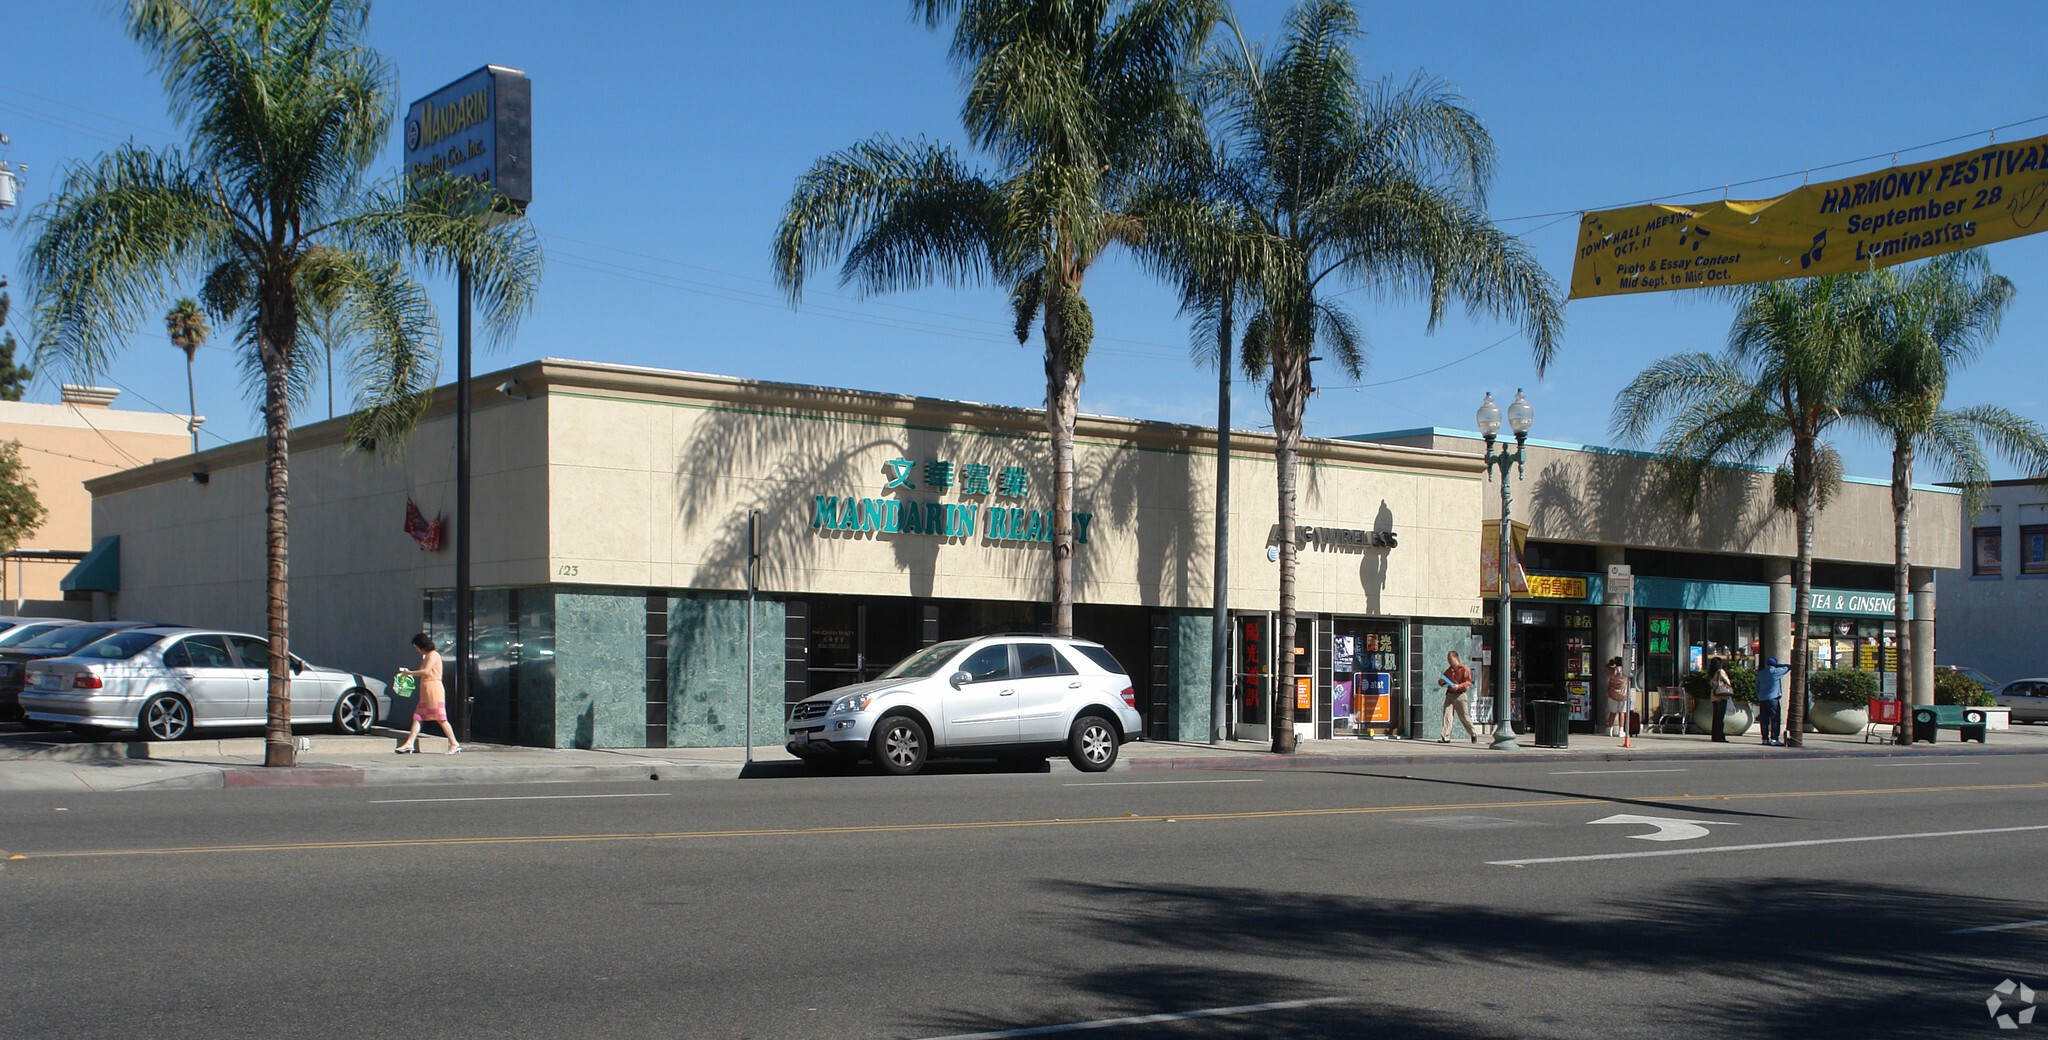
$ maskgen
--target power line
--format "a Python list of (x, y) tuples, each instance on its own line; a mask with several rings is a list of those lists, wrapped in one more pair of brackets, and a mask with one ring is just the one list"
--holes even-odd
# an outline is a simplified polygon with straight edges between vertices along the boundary
[(1500, 223), (1556, 217), (1574, 216), (1585, 212), (1639, 205), (1711, 192), (1714, 186), (1725, 190), (1784, 179), (1794, 176), (1808, 176), (1812, 173), (1875, 161), (1950, 144), (1979, 136), (2047, 120), (2048, 114), (1997, 126), (1985, 131), (1974, 131), (1914, 146), (1883, 151), (1866, 156), (1773, 175), (1709, 186), (1691, 191), (1670, 193), (1629, 202), (1570, 210), (1565, 210), (1495, 219)]

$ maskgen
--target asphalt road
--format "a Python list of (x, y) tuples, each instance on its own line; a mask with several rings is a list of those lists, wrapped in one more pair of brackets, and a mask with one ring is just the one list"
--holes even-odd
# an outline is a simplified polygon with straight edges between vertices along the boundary
[[(976, 1036), (1193, 1037), (1951, 1037), (2048, 1031), (2048, 1019), (2000, 1031), (1985, 1002), (2005, 979), (2048, 990), (2048, 756), (1834, 761), (1502, 764), (1092, 777), (956, 766), (936, 775), (490, 787), (231, 790), (0, 798), (0, 873), (0, 1037), (922, 1038)], [(2001, 1010), (2023, 1011), (2015, 986)]]

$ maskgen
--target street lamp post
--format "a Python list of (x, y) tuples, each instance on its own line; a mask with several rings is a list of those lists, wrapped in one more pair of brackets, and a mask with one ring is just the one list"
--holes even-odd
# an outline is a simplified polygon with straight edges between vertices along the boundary
[(1511, 469), (1520, 472), (1525, 458), (1525, 442), (1533, 420), (1533, 410), (1519, 388), (1506, 413), (1507, 422), (1515, 438), (1515, 449), (1511, 454), (1503, 443), (1496, 453), (1495, 444), (1502, 421), (1502, 413), (1489, 392), (1476, 414), (1477, 425), (1486, 442), (1486, 460), (1490, 480), (1494, 469), (1498, 469), (1501, 477), (1501, 499), (1498, 561), (1499, 565), (1497, 618), (1499, 629), (1497, 642), (1493, 750), (1513, 750), (1518, 748), (1512, 725), (1511, 682), (1512, 635), (1511, 596), (1512, 537), (1511, 520)]

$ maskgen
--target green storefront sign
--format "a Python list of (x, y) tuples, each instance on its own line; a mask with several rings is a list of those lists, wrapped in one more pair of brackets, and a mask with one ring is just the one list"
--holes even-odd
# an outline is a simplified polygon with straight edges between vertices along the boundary
[[(1055, 512), (994, 503), (957, 503), (899, 498), (816, 495), (809, 526), (818, 530), (922, 535), (939, 538), (968, 537), (980, 532), (987, 540), (999, 542), (1052, 542), (1055, 528)], [(998, 471), (989, 465), (973, 463), (958, 466), (947, 460), (926, 460), (923, 469), (924, 487), (943, 493), (957, 487), (959, 494), (1024, 498), (1029, 494), (1029, 474), (1021, 467), (1011, 465)], [(917, 464), (905, 457), (887, 461), (885, 490), (917, 489)], [(1076, 543), (1087, 544), (1092, 513), (1076, 511), (1072, 515)]]

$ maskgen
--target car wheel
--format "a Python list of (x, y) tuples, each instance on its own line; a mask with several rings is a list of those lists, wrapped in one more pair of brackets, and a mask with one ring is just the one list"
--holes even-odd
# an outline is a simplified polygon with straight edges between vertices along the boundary
[(1099, 715), (1085, 715), (1075, 721), (1068, 743), (1068, 758), (1075, 768), (1084, 772), (1099, 772), (1107, 770), (1113, 765), (1118, 755), (1120, 740), (1120, 734), (1115, 724)]
[(173, 741), (183, 738), (189, 731), (192, 722), (191, 709), (182, 698), (171, 694), (160, 694), (150, 699), (144, 707), (139, 718), (140, 728), (147, 739), (166, 741)]
[(877, 765), (885, 772), (895, 775), (909, 775), (918, 772), (926, 761), (930, 739), (924, 727), (914, 718), (903, 715), (892, 715), (878, 723), (871, 738), (871, 755)]
[(345, 693), (336, 705), (333, 724), (345, 734), (360, 735), (367, 733), (376, 722), (376, 700), (367, 690), (356, 688)]

